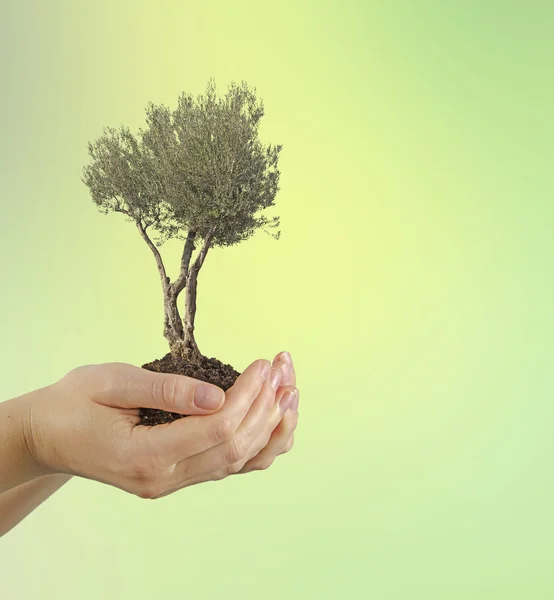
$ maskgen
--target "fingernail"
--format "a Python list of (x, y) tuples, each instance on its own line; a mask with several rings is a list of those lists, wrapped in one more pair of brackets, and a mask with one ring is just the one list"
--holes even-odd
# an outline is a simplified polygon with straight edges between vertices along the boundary
[(282, 380), (281, 384), (284, 385), (288, 385), (291, 383), (292, 379), (292, 374), (290, 365), (287, 363), (283, 363), (281, 368), (282, 370)]
[(297, 389), (296, 392), (295, 397), (293, 400), (290, 407), (291, 411), (296, 412), (297, 412), (298, 408), (299, 400), (299, 394)]
[(194, 405), (203, 410), (214, 410), (220, 406), (222, 398), (222, 390), (214, 386), (207, 384), (198, 384), (195, 390), (194, 399)]
[(261, 371), (261, 375), (264, 382), (268, 377), (270, 373), (271, 367), (269, 361), (264, 361), (264, 364)]
[(288, 391), (284, 393), (281, 399), (280, 404), (280, 409), (282, 413), (286, 412), (292, 405), (297, 397), (296, 389), (293, 391)]
[(292, 358), (289, 352), (285, 351), (283, 351), (278, 355), (280, 359), (284, 360), (286, 362), (290, 365), (292, 365)]
[(270, 384), (273, 389), (276, 390), (279, 386), (282, 379), (282, 371), (279, 367), (278, 369), (273, 369), (272, 372), (270, 379)]

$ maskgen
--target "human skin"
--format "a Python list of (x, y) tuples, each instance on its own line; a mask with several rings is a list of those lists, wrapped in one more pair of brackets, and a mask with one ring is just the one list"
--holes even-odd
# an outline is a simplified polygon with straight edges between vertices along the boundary
[[(217, 405), (204, 411), (193, 403), (203, 383), (184, 376), (155, 373), (122, 363), (111, 363), (76, 368), (54, 384), (0, 404), (0, 536), (8, 531), (74, 476), (89, 478), (114, 486), (143, 498), (160, 498), (188, 486), (229, 476), (268, 468), (278, 455), (288, 452), (292, 447), (298, 416), (298, 394), (295, 369), (289, 354), (284, 352), (276, 356), (272, 364), (265, 360), (254, 361), (226, 393), (212, 385)], [(148, 427), (139, 424), (139, 407), (158, 408), (191, 416), (167, 424)]]

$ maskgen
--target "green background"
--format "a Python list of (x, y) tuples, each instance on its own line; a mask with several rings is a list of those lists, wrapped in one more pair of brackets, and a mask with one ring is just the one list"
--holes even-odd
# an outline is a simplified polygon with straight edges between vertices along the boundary
[[(296, 362), (301, 396), (295, 446), (267, 471), (191, 488), (159, 501), (145, 501), (91, 481), (74, 480), (0, 541), (0, 595), (3, 599), (238, 598), (371, 598), (377, 600), (538, 600), (554, 598), (553, 360), (554, 154), (554, 4), (549, 1), (329, 1), (77, 2), (16, 0), (2, 4), (0, 19), (1, 93), (0, 171), (2, 207), (0, 320), (2, 335), (2, 400), (48, 384), (80, 364), (117, 360), (139, 364), (165, 354), (160, 285), (152, 256), (134, 228), (119, 215), (103, 216), (94, 208), (79, 174), (87, 159), (86, 144), (108, 126), (141, 127), (148, 100), (174, 106), (180, 91), (201, 92), (212, 75), (222, 92), (230, 81), (244, 79), (256, 88), (267, 109), (261, 131), (263, 141), (282, 144), (282, 177), (276, 212), (282, 216), (282, 238), (278, 242), (262, 233), (239, 247), (212, 251), (200, 276), (197, 328), (200, 349), (239, 368), (288, 348)], [(170, 244), (165, 251), (175, 267), (179, 250)]]

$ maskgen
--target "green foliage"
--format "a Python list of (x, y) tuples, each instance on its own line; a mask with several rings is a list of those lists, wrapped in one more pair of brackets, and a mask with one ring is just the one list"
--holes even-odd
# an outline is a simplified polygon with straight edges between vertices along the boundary
[(263, 104), (245, 82), (231, 84), (223, 97), (217, 97), (215, 81), (209, 80), (205, 93), (195, 97), (184, 93), (179, 97), (177, 106), (173, 111), (163, 105), (149, 104), (146, 111), (146, 126), (136, 137), (124, 126), (118, 130), (107, 128), (99, 139), (88, 145), (92, 161), (83, 171), (83, 181), (89, 188), (94, 201), (103, 212), (121, 212), (145, 226), (154, 228), (160, 235), (159, 241), (172, 237), (183, 238), (189, 230), (202, 238), (212, 235), (212, 245), (229, 246), (245, 240), (260, 228), (278, 238), (279, 217), (269, 218), (259, 213), (273, 205), (279, 186), (278, 157), (283, 146), (263, 145), (258, 138), (259, 123), (264, 114)]

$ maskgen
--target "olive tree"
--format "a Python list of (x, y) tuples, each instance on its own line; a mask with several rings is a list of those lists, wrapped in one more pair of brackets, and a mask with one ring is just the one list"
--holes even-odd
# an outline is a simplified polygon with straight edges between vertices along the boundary
[[(204, 93), (196, 97), (182, 92), (175, 109), (151, 103), (146, 108), (146, 126), (135, 136), (127, 127), (105, 128), (101, 136), (88, 145), (90, 163), (83, 169), (83, 181), (89, 189), (92, 199), (103, 213), (120, 212), (135, 225), (154, 256), (162, 287), (164, 303), (164, 334), (174, 355), (191, 360), (202, 358), (194, 336), (198, 277), (210, 248), (231, 246), (248, 239), (260, 228), (278, 240), (279, 217), (266, 217), (261, 211), (273, 206), (279, 187), (278, 160), (282, 145), (264, 145), (259, 139), (259, 123), (264, 114), (263, 103), (245, 82), (231, 83), (224, 97), (218, 97), (214, 80), (210, 80)], [(159, 248), (167, 239), (179, 239), (183, 244), (179, 272), (172, 282), (169, 277)], [(181, 317), (179, 299), (184, 292), (184, 317)]]

